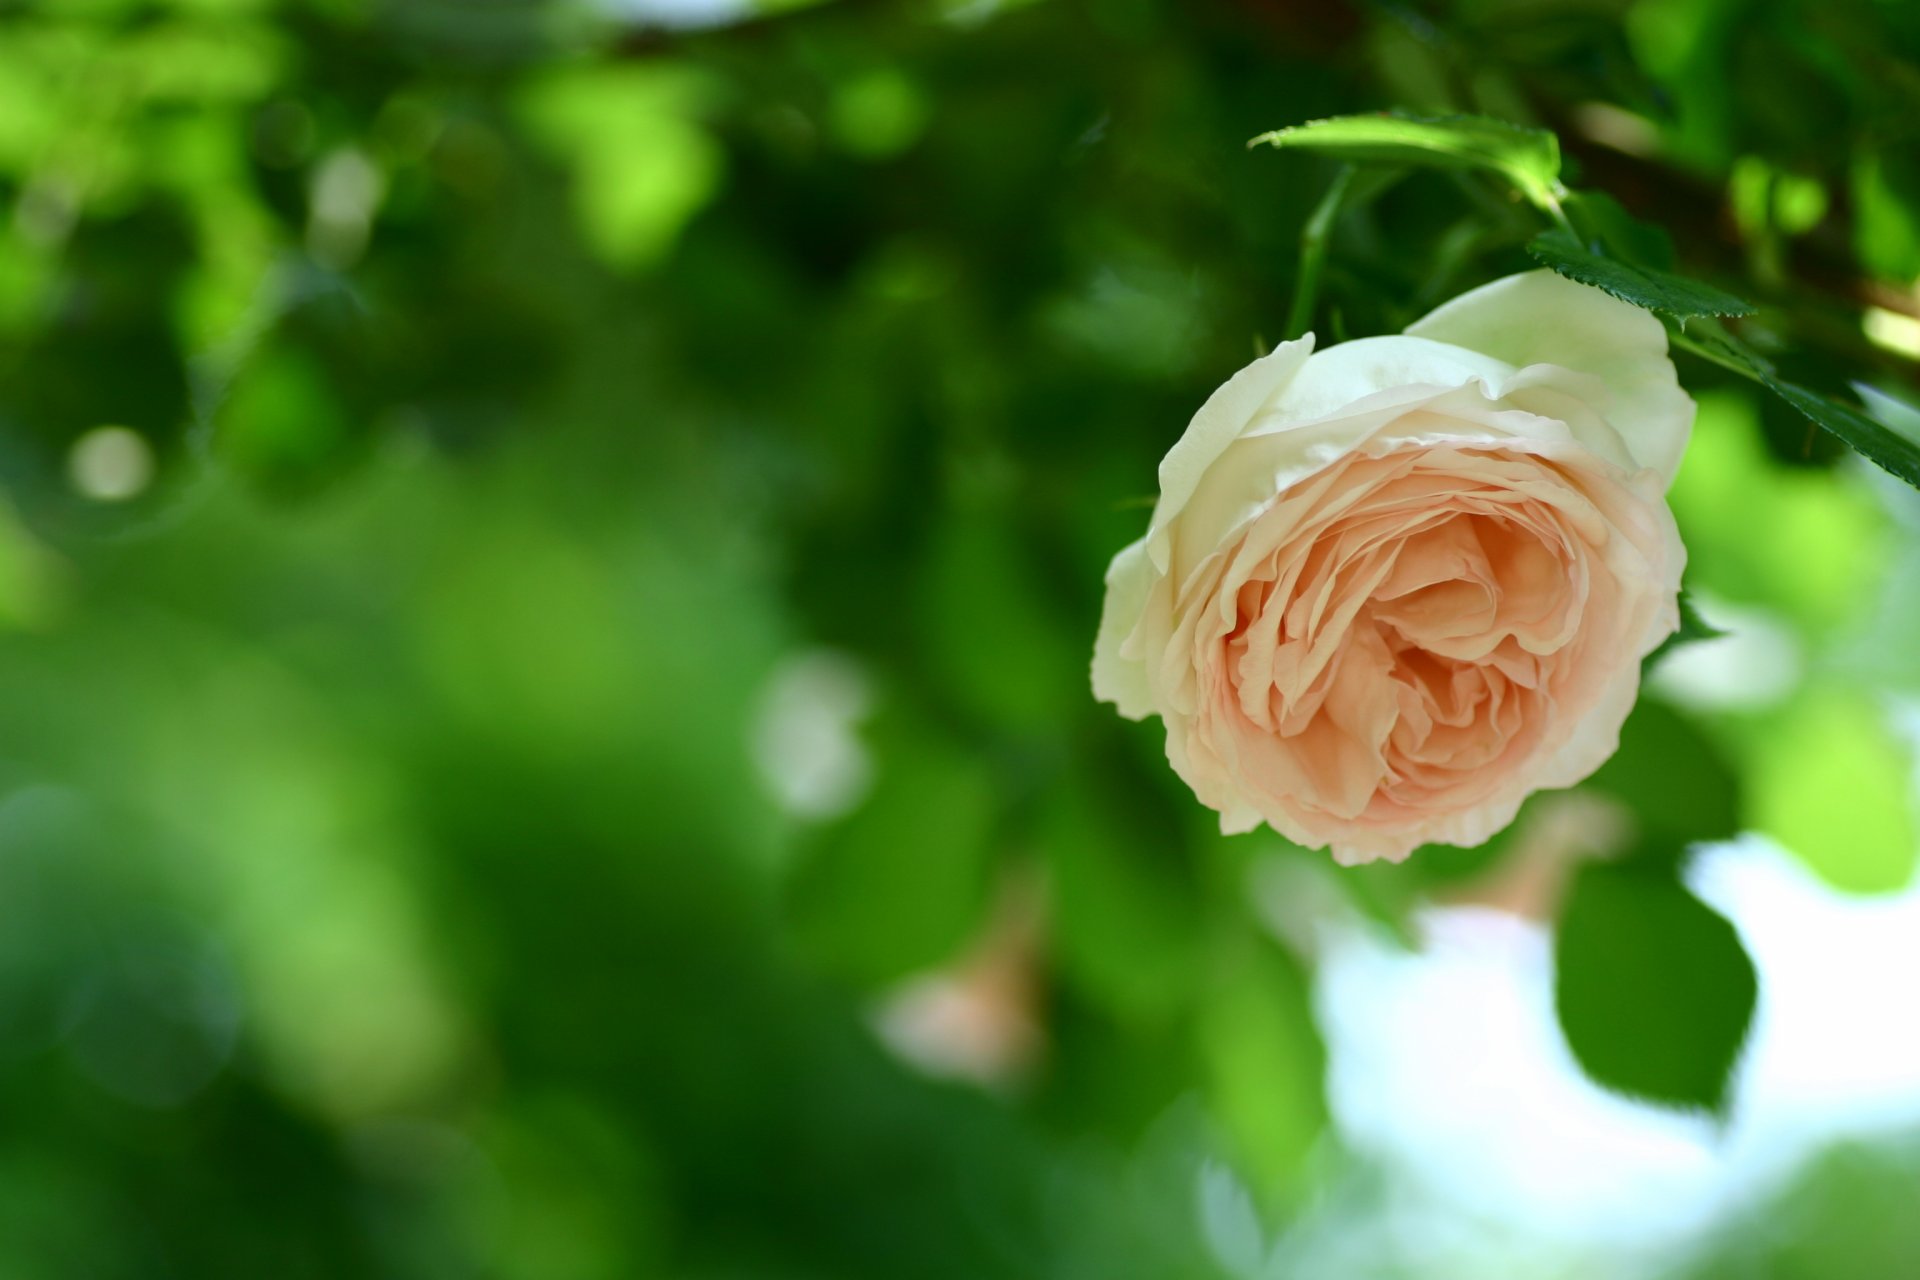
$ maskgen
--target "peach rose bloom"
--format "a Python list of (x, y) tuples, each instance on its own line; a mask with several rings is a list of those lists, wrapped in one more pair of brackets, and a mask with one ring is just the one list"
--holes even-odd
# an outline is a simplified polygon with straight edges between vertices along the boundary
[(1341, 863), (1403, 858), (1424, 842), (1477, 845), (1508, 824), (1531, 791), (1575, 785), (1610, 757), (1637, 692), (1641, 660), (1678, 626), (1677, 593), (1685, 553), (1664, 498), (1689, 437), (1695, 406), (1678, 385), (1662, 326), (1650, 313), (1543, 270), (1499, 280), (1447, 303), (1400, 335), (1348, 341), (1315, 354), (1310, 334), (1245, 367), (1211, 396), (1159, 467), (1160, 496), (1147, 533), (1113, 560), (1093, 663), (1093, 691), (1130, 718), (1162, 717), (1170, 763), (1231, 834), (1265, 822), (1291, 840), (1331, 850)]

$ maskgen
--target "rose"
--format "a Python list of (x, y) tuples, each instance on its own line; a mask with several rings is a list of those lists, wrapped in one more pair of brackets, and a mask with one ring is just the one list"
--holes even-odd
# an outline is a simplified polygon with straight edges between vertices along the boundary
[(1159, 467), (1160, 496), (1147, 533), (1113, 560), (1093, 663), (1094, 692), (1130, 718), (1162, 717), (1171, 765), (1233, 833), (1266, 822), (1297, 843), (1330, 847), (1340, 862), (1403, 858), (1422, 842), (1476, 845), (1508, 824), (1531, 791), (1575, 785), (1609, 757), (1637, 693), (1641, 659), (1678, 626), (1677, 591), (1685, 554), (1664, 497), (1689, 436), (1695, 406), (1678, 385), (1659, 321), (1603, 292), (1544, 271), (1504, 278), (1451, 301), (1400, 335), (1352, 340), (1314, 354), (1312, 335), (1286, 344), (1240, 371), (1210, 397)]

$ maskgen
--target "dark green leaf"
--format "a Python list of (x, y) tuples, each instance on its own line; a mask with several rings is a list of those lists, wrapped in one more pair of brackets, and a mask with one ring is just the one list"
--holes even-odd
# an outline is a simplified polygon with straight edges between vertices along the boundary
[(1870, 461), (1912, 485), (1920, 488), (1920, 442), (1818, 392), (1768, 376), (1762, 376), (1767, 386), (1811, 421), (1834, 435)]
[(1038, 830), (1052, 879), (1052, 943), (1063, 977), (1075, 988), (1123, 1020), (1159, 1026), (1185, 1009), (1184, 1001), (1197, 982), (1201, 951), (1201, 907), (1194, 887), (1175, 854), (1177, 841), (1151, 839), (1139, 813), (1121, 812), (1092, 785), (1067, 785), (1049, 788), (1049, 803)]
[(1329, 157), (1355, 163), (1416, 165), (1430, 167), (1489, 170), (1503, 175), (1542, 208), (1555, 206), (1562, 195), (1559, 144), (1553, 133), (1476, 115), (1428, 118), (1386, 113), (1322, 119), (1256, 136), (1250, 143), (1310, 151)]
[(1528, 243), (1528, 252), (1537, 260), (1565, 277), (1600, 288), (1625, 302), (1683, 319), (1694, 316), (1739, 316), (1753, 313), (1753, 307), (1742, 299), (1708, 285), (1649, 268), (1642, 268), (1592, 252), (1564, 231), (1555, 230), (1541, 234)]
[(1631, 808), (1640, 831), (1657, 834), (1677, 846), (1691, 842), (1731, 838), (1742, 828), (1742, 807), (1738, 777), (1715, 744), (1682, 715), (1653, 698), (1643, 697), (1621, 729), (1619, 749), (1582, 787), (1607, 794)]
[(1718, 1111), (1725, 1105), (1728, 1078), (1743, 1045), (1757, 998), (1757, 974), (1733, 926), (1673, 879), (1671, 860), (1652, 859), (1626, 864), (1587, 864), (1577, 876), (1556, 937), (1556, 1003), (1560, 1025), (1576, 1058), (1593, 1081), (1627, 1095), (1673, 1106)]
[(1565, 201), (1566, 213), (1583, 238), (1602, 242), (1611, 255), (1638, 266), (1670, 271), (1675, 261), (1672, 239), (1664, 229), (1632, 217), (1616, 199), (1602, 192), (1580, 191), (1571, 194)]
[[(1820, 393), (1779, 378), (1772, 363), (1732, 336), (1710, 333), (1699, 336), (1684, 333), (1673, 337), (1676, 345), (1762, 384), (1814, 424), (1827, 431), (1873, 463), (1915, 487), (1920, 487), (1920, 440), (1906, 430), (1873, 418)], [(1861, 395), (1870, 397), (1883, 417), (1905, 418), (1884, 397), (1862, 388)]]

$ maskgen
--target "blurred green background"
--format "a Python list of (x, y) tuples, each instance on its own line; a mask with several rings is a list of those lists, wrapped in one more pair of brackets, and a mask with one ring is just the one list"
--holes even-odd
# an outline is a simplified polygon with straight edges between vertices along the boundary
[[(1920, 685), (1920, 518), (1912, 495), (1706, 364), (1682, 364), (1702, 419), (1674, 496), (1702, 609), (1734, 635), (1677, 653), (1587, 795), (1532, 806), (1507, 840), (1345, 874), (1267, 834), (1225, 840), (1164, 763), (1159, 732), (1093, 703), (1086, 676), (1106, 559), (1143, 527), (1158, 459), (1211, 388), (1282, 333), (1301, 230), (1332, 166), (1243, 146), (1254, 133), (1341, 111), (1475, 111), (1558, 130), (1577, 181), (1672, 232), (1679, 265), (1763, 304), (1744, 332), (1805, 381), (1879, 387), (1878, 411), (1912, 430), (1920, 353), (1920, 8), (1905, 0), (994, 0), (753, 5), (737, 0), (17, 0), (0, 6), (0, 1264), (0, 1277), (1074, 1278), (1635, 1274), (1563, 1239), (1515, 1262), (1407, 1248), (1341, 1253), (1392, 1233), (1393, 1170), (1332, 1115), (1321, 959), (1329, 927), (1419, 950), (1429, 902), (1492, 904), (1523, 919), (1559, 919), (1558, 1009), (1575, 1056), (1602, 1085), (1704, 1111), (1702, 1150), (1743, 1119), (1736, 1056), (1754, 1004), (1754, 971), (1735, 929), (1686, 890), (1680, 848), (1757, 832), (1834, 892), (1900, 897), (1915, 866), (1912, 733)], [(1915, 1159), (1883, 1125), (1862, 1146), (1782, 1171), (1640, 1270), (1743, 1277), (1913, 1274)], [(1416, 174), (1373, 191), (1338, 220), (1316, 325), (1327, 338), (1392, 331), (1453, 293), (1528, 263), (1534, 215), (1476, 175)], [(1851, 974), (1889, 1025), (1912, 1021), (1899, 969)], [(1626, 828), (1638, 857), (1577, 864)]]

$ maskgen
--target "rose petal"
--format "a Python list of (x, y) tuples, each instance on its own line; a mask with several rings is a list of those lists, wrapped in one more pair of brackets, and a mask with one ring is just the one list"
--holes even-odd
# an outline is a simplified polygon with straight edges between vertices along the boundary
[(1695, 412), (1694, 402), (1679, 386), (1662, 324), (1650, 313), (1594, 288), (1543, 270), (1502, 278), (1455, 298), (1407, 328), (1406, 333), (1479, 351), (1515, 366), (1550, 365), (1596, 376), (1612, 394), (1603, 416), (1627, 443), (1635, 460), (1670, 484), (1686, 447)]

